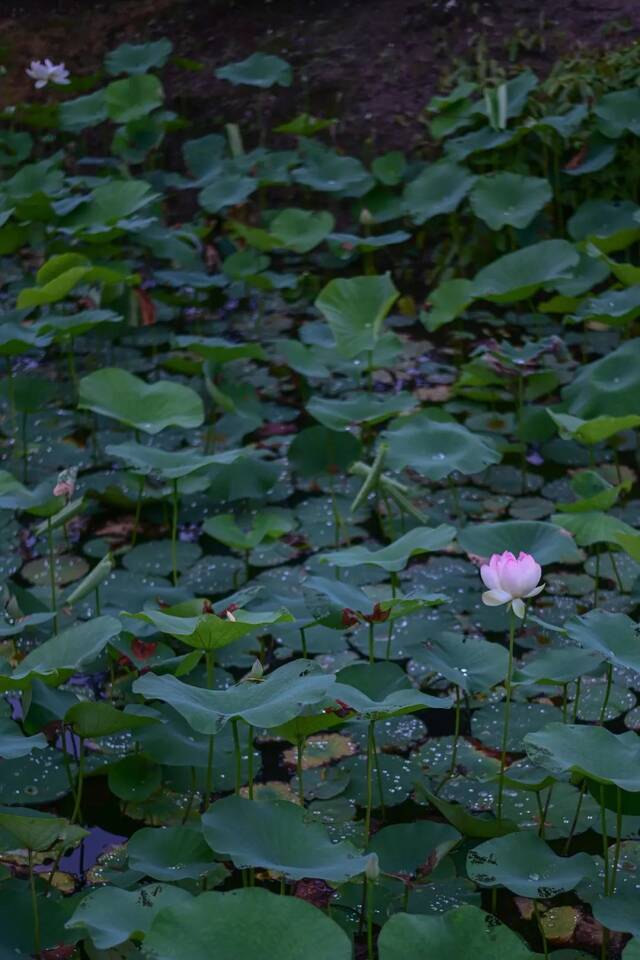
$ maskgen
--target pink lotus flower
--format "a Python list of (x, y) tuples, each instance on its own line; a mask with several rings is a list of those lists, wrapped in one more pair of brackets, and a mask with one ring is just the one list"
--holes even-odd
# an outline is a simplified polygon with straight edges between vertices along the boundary
[(488, 564), (482, 566), (480, 572), (483, 581), (488, 590), (482, 594), (482, 602), (490, 606), (508, 605), (519, 618), (524, 618), (525, 606), (524, 600), (534, 597), (544, 589), (545, 584), (540, 584), (542, 572), (540, 566), (530, 554), (521, 552), (517, 558), (509, 550), (499, 554), (493, 554)]

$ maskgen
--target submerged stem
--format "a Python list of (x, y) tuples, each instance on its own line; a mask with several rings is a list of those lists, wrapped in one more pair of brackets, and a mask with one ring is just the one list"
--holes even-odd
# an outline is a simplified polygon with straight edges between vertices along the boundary
[(81, 805), (83, 792), (84, 776), (84, 740), (81, 736), (79, 739), (78, 758), (77, 778), (76, 795), (76, 799), (73, 812), (71, 819), (71, 823), (76, 823), (81, 813)]
[(613, 667), (612, 663), (608, 663), (607, 668), (607, 677), (605, 691), (599, 717), (599, 723), (602, 725), (605, 721), (606, 715), (606, 711), (610, 697), (613, 677)]

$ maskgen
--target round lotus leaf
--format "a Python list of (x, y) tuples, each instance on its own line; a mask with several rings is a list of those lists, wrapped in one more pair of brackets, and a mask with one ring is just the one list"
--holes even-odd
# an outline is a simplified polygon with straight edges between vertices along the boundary
[(75, 624), (46, 641), (28, 653), (10, 676), (0, 678), (0, 689), (18, 689), (28, 687), (33, 679), (41, 679), (51, 685), (57, 685), (95, 660), (110, 640), (121, 632), (120, 620), (110, 616), (101, 616), (86, 622)]
[(526, 228), (552, 197), (552, 188), (546, 179), (505, 172), (499, 172), (479, 177), (470, 193), (470, 204), (475, 215), (485, 222), (492, 230), (500, 230), (506, 225), (520, 230)]
[(289, 448), (288, 456), (291, 468), (305, 478), (324, 473), (333, 474), (337, 471), (345, 471), (360, 456), (361, 442), (349, 432), (338, 433), (323, 426), (308, 427), (298, 433)]
[(164, 94), (162, 84), (157, 76), (150, 74), (137, 74), (124, 79), (111, 82), (104, 90), (104, 100), (109, 118), (119, 123), (125, 123), (146, 118), (150, 112), (162, 105)]
[[(603, 677), (597, 680), (590, 678), (583, 679), (579, 700), (577, 714), (577, 719), (594, 723), (599, 722), (601, 717), (607, 722), (632, 709), (636, 703), (636, 695), (626, 686), (614, 682), (607, 690), (607, 679)], [(603, 706), (606, 698), (606, 707), (603, 714)]]
[(627, 247), (640, 236), (640, 225), (634, 217), (640, 208), (630, 201), (611, 201), (591, 199), (581, 204), (569, 220), (567, 225), (570, 236), (576, 241), (592, 239), (597, 243), (598, 249), (608, 253)]
[(573, 268), (579, 263), (579, 256), (573, 245), (564, 240), (545, 240), (501, 257), (479, 271), (474, 280), (470, 293), (473, 298), (487, 300), (500, 303), (508, 303), (529, 298), (544, 284), (548, 284), (571, 276)]
[(47, 741), (43, 734), (39, 733), (33, 736), (25, 736), (18, 725), (9, 719), (5, 720), (0, 719), (0, 757), (4, 760), (19, 759), (28, 756), (35, 750), (41, 750), (47, 748)]
[(107, 110), (104, 97), (104, 89), (99, 89), (90, 94), (65, 101), (59, 104), (59, 119), (60, 129), (74, 133), (84, 130), (89, 127), (96, 126), (107, 119)]
[(236, 450), (202, 456), (193, 448), (176, 451), (168, 451), (135, 442), (107, 445), (105, 452), (109, 455), (124, 460), (131, 468), (142, 476), (155, 475), (169, 481), (173, 481), (185, 478), (205, 468), (217, 465), (227, 465), (242, 457), (241, 452)]
[(332, 399), (316, 395), (310, 401), (307, 405), (308, 412), (317, 420), (329, 429), (336, 430), (344, 430), (352, 424), (376, 424), (409, 409), (415, 405), (414, 398), (407, 396), (399, 395), (381, 399), (369, 394), (356, 394), (347, 399)]
[(210, 892), (193, 899), (187, 904), (181, 904), (162, 910), (155, 918), (145, 940), (145, 953), (158, 960), (182, 960), (186, 955), (192, 960), (210, 960), (211, 944), (215, 943), (217, 960), (262, 960), (266, 957), (276, 957), (280, 960), (299, 960), (302, 956), (316, 960), (351, 960), (351, 942), (344, 931), (315, 907), (298, 898), (279, 896), (262, 889), (255, 888), (222, 893)]
[(492, 554), (510, 551), (516, 556), (522, 551), (531, 554), (539, 564), (543, 566), (548, 563), (575, 562), (580, 559), (580, 553), (576, 548), (571, 537), (553, 524), (541, 521), (526, 521), (515, 520), (484, 524), (471, 524), (459, 531), (458, 538), (461, 547), (468, 553), (488, 559)]
[[(465, 777), (472, 779), (485, 780), (499, 774), (499, 760), (485, 752), (477, 745), (463, 737), (459, 737), (457, 748), (457, 767), (464, 772)], [(443, 776), (450, 772), (454, 736), (433, 737), (420, 747), (417, 754), (425, 772), (436, 784), (441, 782)]]
[(247, 85), (267, 89), (275, 84), (286, 87), (291, 85), (293, 76), (291, 66), (279, 56), (261, 53), (253, 53), (244, 60), (231, 63), (216, 70), (217, 77), (228, 81), (235, 85)]
[(322, 673), (315, 664), (304, 660), (296, 660), (275, 669), (260, 683), (245, 683), (220, 691), (196, 688), (171, 675), (158, 676), (149, 673), (135, 681), (135, 691), (150, 700), (157, 699), (170, 704), (198, 733), (216, 734), (229, 719), (241, 718), (255, 727), (273, 727), (287, 722), (302, 713), (305, 706), (319, 703), (325, 699), (332, 684), (332, 677)]
[(162, 783), (162, 768), (143, 756), (132, 754), (124, 757), (108, 769), (108, 783), (109, 789), (114, 796), (127, 803), (134, 802), (143, 802), (159, 790)]
[(628, 131), (636, 135), (640, 135), (640, 121), (637, 116), (640, 108), (640, 91), (632, 86), (627, 89), (614, 91), (601, 97), (593, 109), (600, 122), (600, 127), (605, 136), (609, 137), (618, 138)]
[(524, 941), (507, 927), (498, 922), (496, 918), (471, 905), (465, 905), (441, 915), (425, 916), (402, 913), (395, 914), (383, 927), (378, 940), (378, 952), (380, 960), (408, 960), (408, 958), (432, 955), (450, 960), (466, 960), (471, 956), (476, 960), (494, 960), (507, 957), (511, 960), (534, 960), (539, 955), (533, 955)]
[(37, 348), (47, 347), (51, 340), (51, 336), (40, 335), (38, 331), (7, 320), (0, 324), (0, 356), (17, 356)]
[(316, 191), (358, 197), (366, 193), (374, 184), (374, 180), (360, 160), (353, 157), (344, 156), (313, 141), (309, 140), (301, 144), (300, 152), (303, 157), (303, 163), (292, 171), (292, 180)]
[(130, 75), (143, 74), (152, 69), (164, 66), (173, 49), (172, 43), (164, 38), (157, 41), (140, 44), (134, 44), (124, 43), (114, 50), (109, 52), (105, 58), (105, 66), (109, 74), (114, 75), (125, 73)]
[(387, 571), (396, 572), (405, 568), (411, 557), (430, 551), (442, 550), (450, 544), (456, 532), (454, 527), (443, 524), (435, 528), (417, 527), (386, 547), (372, 551), (363, 546), (355, 546), (323, 555), (322, 560), (334, 567), (351, 567), (363, 565), (371, 565)]
[(380, 336), (384, 320), (399, 294), (389, 274), (383, 275), (333, 279), (323, 288), (314, 304), (325, 318), (335, 339), (338, 354), (346, 359), (352, 359), (362, 352), (373, 350)]
[(80, 903), (67, 924), (67, 928), (89, 936), (94, 945), (101, 950), (106, 950), (126, 942), (134, 934), (147, 934), (154, 918), (161, 909), (176, 904), (183, 910), (192, 898), (186, 890), (166, 884), (153, 884), (130, 891), (111, 886), (102, 886), (88, 894)]
[(484, 467), (501, 462), (501, 455), (491, 443), (454, 421), (441, 421), (423, 412), (394, 421), (383, 436), (389, 448), (384, 464), (398, 471), (408, 467), (434, 481), (441, 480), (456, 471), (466, 475), (481, 472)]
[[(150, 541), (136, 546), (123, 556), (123, 564), (129, 571), (154, 576), (169, 576), (173, 568), (173, 561), (170, 541)], [(176, 561), (178, 570), (183, 570), (189, 568), (200, 558), (202, 551), (198, 544), (178, 541), (176, 545)]]
[(603, 727), (555, 723), (551, 723), (539, 731), (527, 734), (524, 741), (528, 755), (534, 763), (547, 769), (556, 775), (568, 773), (587, 778), (588, 786), (593, 795), (609, 809), (615, 810), (619, 804), (623, 813), (634, 815), (640, 814), (640, 746), (637, 735), (631, 731), (616, 735)]
[(424, 915), (431, 914), (443, 914), (465, 904), (470, 904), (480, 908), (481, 900), (481, 895), (470, 881), (463, 878), (447, 878), (432, 882), (417, 884), (410, 890), (407, 908), (407, 913)]
[(555, 854), (551, 847), (533, 831), (514, 833), (486, 841), (470, 851), (467, 857), (467, 870), (469, 877), (481, 886), (491, 887), (502, 886), (519, 896), (535, 899), (550, 899), (574, 889), (581, 881), (595, 873), (595, 866), (591, 857), (583, 852), (571, 857), (562, 857)]
[(198, 193), (198, 202), (208, 213), (217, 213), (225, 208), (241, 204), (258, 189), (258, 181), (251, 177), (231, 173), (225, 176), (220, 176)]
[(449, 681), (468, 693), (486, 692), (505, 679), (508, 665), (508, 652), (503, 646), (476, 638), (468, 638), (461, 634), (445, 632), (429, 640), (424, 648), (416, 650), (413, 659), (431, 670), (435, 670)]
[[(612, 930), (630, 933), (640, 938), (640, 923), (638, 919), (637, 908), (637, 874), (640, 857), (640, 842), (625, 840), (620, 845), (618, 868), (614, 895), (604, 897), (602, 891), (604, 872), (603, 860), (598, 856), (598, 875), (582, 884), (578, 891), (579, 896), (591, 906), (594, 916), (598, 921)], [(609, 870), (612, 870), (616, 857), (615, 848), (613, 844), (608, 851)], [(626, 960), (627, 954), (625, 950), (622, 957)]]
[[(404, 802), (412, 793), (416, 784), (420, 779), (420, 766), (414, 757), (407, 758), (384, 753), (378, 753), (378, 763), (382, 793), (381, 797), (377, 777), (374, 778), (373, 802), (375, 807), (381, 806), (382, 802), (386, 806), (395, 806)], [(348, 783), (342, 794), (347, 799), (354, 801), (364, 807), (367, 801), (367, 787), (366, 756), (355, 756), (345, 761), (343, 768), (349, 775)]]
[(79, 407), (114, 419), (134, 429), (153, 435), (170, 426), (192, 429), (201, 425), (204, 419), (204, 410), (201, 397), (191, 388), (166, 380), (149, 384), (125, 370), (114, 368), (104, 368), (83, 378), (79, 385)]
[[(87, 574), (90, 568), (88, 563), (84, 558), (68, 554), (63, 554), (54, 557), (54, 573), (56, 585), (62, 587), (79, 580)], [(28, 582), (37, 586), (47, 586), (50, 582), (50, 576), (49, 557), (44, 557), (29, 562), (21, 569), (21, 574)]]
[[(580, 790), (569, 783), (555, 781), (549, 798), (548, 787), (541, 792), (542, 806), (546, 809), (545, 822), (545, 838), (550, 841), (569, 838), (580, 797)], [(503, 816), (516, 824), (521, 831), (533, 831), (537, 833), (540, 827), (540, 810), (534, 792), (511, 788), (511, 782), (508, 778), (503, 800)], [(598, 805), (591, 795), (584, 793), (577, 820), (573, 831), (576, 836), (584, 833), (589, 830), (597, 830), (600, 822), (600, 811)], [(540, 768), (535, 768), (538, 772), (536, 776), (540, 775)]]
[(563, 398), (571, 415), (586, 419), (602, 416), (624, 417), (632, 412), (636, 399), (640, 393), (640, 339), (636, 338), (623, 342), (619, 347), (598, 360), (581, 367), (570, 385), (563, 389)]
[(640, 314), (640, 285), (635, 285), (625, 290), (609, 290), (599, 295), (586, 298), (580, 305), (573, 315), (573, 319), (580, 322), (593, 321), (610, 324), (612, 326), (622, 326), (636, 319)]
[[(509, 732), (507, 751), (514, 752), (524, 750), (523, 740), (530, 732), (542, 728), (561, 717), (560, 709), (552, 705), (534, 702), (513, 702), (511, 706)], [(505, 703), (488, 704), (475, 712), (472, 719), (472, 732), (484, 745), (497, 749), (501, 749), (505, 709)]]
[(419, 821), (409, 824), (396, 824), (384, 827), (376, 833), (367, 848), (367, 853), (376, 853), (379, 859), (380, 869), (386, 873), (414, 875), (422, 868), (431, 872), (461, 839), (460, 833), (449, 825), (430, 821)]
[(130, 868), (159, 881), (175, 881), (186, 878), (197, 879), (210, 871), (214, 861), (213, 856), (200, 831), (185, 827), (143, 828), (134, 833), (127, 846), (128, 859)]
[[(3, 896), (0, 902), (0, 923), (2, 931), (2, 940), (1, 945), (3, 960), (13, 959), (24, 960), (34, 955), (33, 908), (30, 896), (22, 880), (5, 878), (2, 883)], [(71, 944), (75, 942), (74, 934), (65, 929), (65, 924), (73, 911), (76, 901), (73, 896), (61, 896), (57, 891), (52, 889), (47, 896), (41, 895), (38, 899), (38, 905), (42, 945), (53, 950), (59, 949), (64, 951), (72, 949)]]
[(575, 681), (576, 677), (592, 673), (598, 670), (602, 662), (602, 658), (590, 650), (582, 650), (573, 647), (565, 649), (556, 649), (544, 650), (528, 660), (514, 671), (514, 682), (525, 684), (562, 685)]
[(595, 609), (582, 616), (570, 618), (564, 625), (569, 637), (581, 646), (597, 653), (605, 660), (619, 667), (627, 667), (640, 673), (640, 628), (636, 622), (624, 614)]
[(278, 245), (290, 249), (299, 254), (306, 254), (324, 240), (333, 228), (335, 223), (333, 215), (327, 211), (310, 211), (293, 208), (288, 208), (279, 212), (270, 224), (270, 232)]
[(362, 855), (349, 843), (333, 844), (322, 825), (308, 822), (302, 809), (294, 804), (247, 800), (235, 795), (213, 803), (202, 817), (202, 829), (206, 841), (217, 854), (229, 856), (238, 868), (260, 867), (275, 871), (291, 879), (310, 877), (341, 883), (362, 873), (367, 863), (367, 857)]
[(346, 667), (338, 673), (336, 682), (331, 689), (331, 696), (343, 702), (360, 715), (368, 719), (376, 720), (430, 708), (447, 708), (450, 704), (450, 699), (423, 694), (412, 687), (403, 671), (395, 664), (388, 662), (369, 664), (356, 664)]
[(469, 170), (448, 160), (442, 160), (425, 168), (421, 174), (406, 185), (403, 196), (405, 209), (415, 223), (421, 225), (436, 216), (455, 211), (473, 185), (476, 178)]

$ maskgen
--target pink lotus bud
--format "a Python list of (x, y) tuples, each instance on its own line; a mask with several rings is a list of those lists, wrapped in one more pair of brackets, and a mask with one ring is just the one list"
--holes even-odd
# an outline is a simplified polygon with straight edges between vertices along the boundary
[(71, 497), (75, 490), (78, 470), (75, 466), (62, 471), (58, 476), (56, 483), (53, 489), (53, 496), (57, 496)]
[(530, 554), (521, 552), (517, 558), (509, 550), (499, 554), (493, 554), (488, 563), (482, 566), (480, 572), (483, 581), (488, 590), (482, 594), (482, 602), (490, 606), (508, 605), (518, 617), (523, 618), (525, 613), (524, 600), (534, 597), (542, 591), (545, 585), (540, 583), (542, 572), (540, 566)]

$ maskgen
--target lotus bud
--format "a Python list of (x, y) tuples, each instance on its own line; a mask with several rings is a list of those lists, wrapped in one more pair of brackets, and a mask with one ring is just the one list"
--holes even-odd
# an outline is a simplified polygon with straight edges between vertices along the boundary
[(364, 873), (367, 881), (374, 883), (377, 881), (380, 875), (379, 859), (377, 853), (371, 853), (368, 858)]
[(260, 659), (255, 659), (251, 669), (244, 679), (248, 681), (257, 682), (262, 681), (264, 674), (264, 669)]
[(75, 490), (77, 477), (77, 467), (72, 467), (62, 471), (58, 476), (53, 492), (53, 496), (63, 496), (67, 498), (72, 497)]

